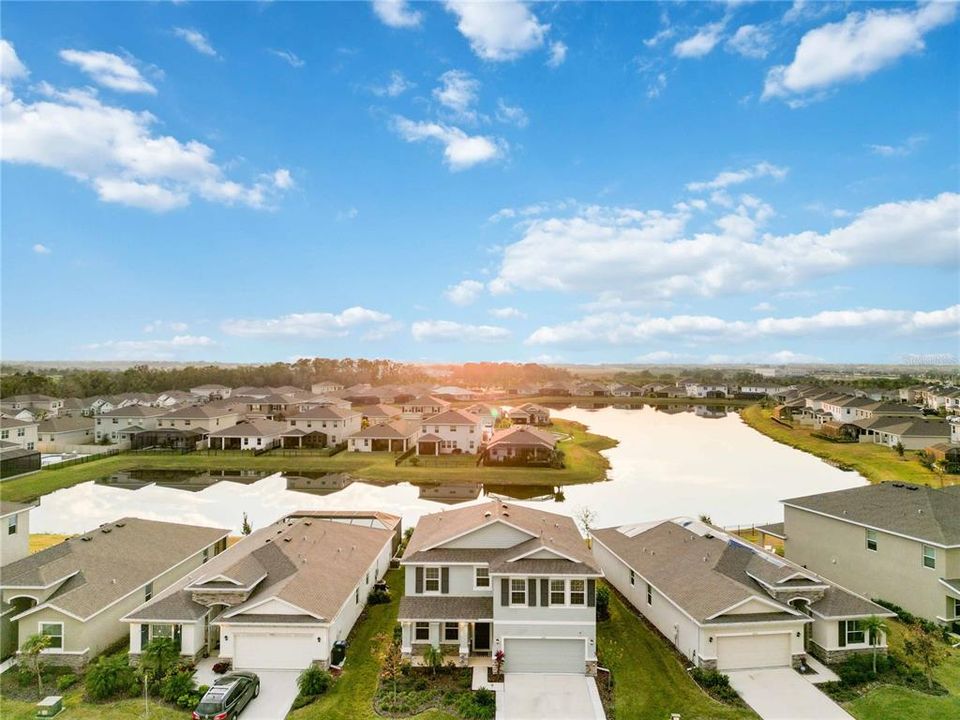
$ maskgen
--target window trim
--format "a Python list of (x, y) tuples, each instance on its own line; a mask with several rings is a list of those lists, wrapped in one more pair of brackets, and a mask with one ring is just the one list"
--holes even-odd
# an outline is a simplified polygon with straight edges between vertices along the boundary
[(16, 513), (7, 518), (7, 535), (16, 535), (18, 532), (19, 521), (19, 517)]
[[(587, 583), (586, 579), (578, 578), (572, 578), (567, 581), (568, 595), (568, 605), (575, 608), (586, 607), (587, 603)], [(578, 594), (582, 594), (582, 602), (574, 602), (574, 593)], [(574, 582), (582, 583), (582, 590), (574, 590)]]
[[(444, 621), (442, 629), (442, 642), (447, 643), (455, 642), (459, 643), (460, 639), (460, 633), (459, 622), (455, 621), (452, 622), (448, 621)], [(452, 628), (455, 637), (452, 638), (448, 636)]]
[(652, 586), (648, 581), (646, 584), (646, 601), (648, 606), (652, 606), (652, 598), (653, 600), (652, 591)]
[[(509, 606), (525, 607), (528, 605), (527, 584), (527, 578), (510, 578), (509, 594)], [(524, 600), (520, 601), (514, 601), (514, 595), (522, 594)], [(520, 589), (515, 589), (519, 585)]]
[(877, 531), (866, 527), (865, 532), (865, 543), (867, 551), (878, 552), (878, 540)]
[[(846, 621), (845, 630), (846, 646), (867, 644), (868, 639), (866, 630), (860, 626), (861, 622), (860, 620), (855, 619)], [(863, 637), (859, 641), (852, 639), (852, 636), (857, 634)], [(859, 629), (851, 630), (851, 625), (853, 625)]]
[[(566, 579), (554, 578), (550, 578), (549, 583), (549, 604), (551, 607), (558, 606), (566, 606), (569, 604), (568, 585)], [(555, 594), (559, 594), (562, 596), (563, 600), (559, 602), (555, 601), (554, 598)], [(558, 590), (554, 588), (554, 583), (560, 583), (560, 588)]]
[[(54, 638), (59, 637), (60, 642), (59, 646), (51, 646), (43, 650), (44, 653), (51, 653), (55, 654), (65, 652), (65, 623), (61, 621), (38, 621), (38, 634), (45, 635)], [(59, 626), (60, 630), (59, 636), (44, 632), (44, 626)]]
[[(423, 589), (423, 594), (441, 594), (441, 568), (437, 566), (427, 566), (424, 568)], [(432, 591), (429, 587), (431, 582), (436, 582), (436, 589)], [(436, 572), (436, 577), (431, 579), (430, 575), (431, 571)]]
[[(489, 574), (489, 567), (485, 566), (474, 566), (474, 590), (490, 590), (492, 587), (492, 580)], [(481, 571), (486, 572), (485, 581), (486, 579), (486, 585), (480, 585), (477, 581), (481, 579), (478, 574)]]
[[(413, 636), (411, 640), (414, 643), (430, 643), (430, 623), (418, 621), (414, 623), (413, 632)], [(422, 630), (426, 632), (426, 637), (422, 638), (418, 637), (418, 633)]]
[[(937, 564), (937, 557), (936, 548), (930, 545), (922, 544), (921, 549), (921, 565), (926, 569), (936, 570)], [(932, 560), (932, 564), (927, 564), (928, 558)], [(928, 550), (932, 552), (932, 556), (928, 556)]]

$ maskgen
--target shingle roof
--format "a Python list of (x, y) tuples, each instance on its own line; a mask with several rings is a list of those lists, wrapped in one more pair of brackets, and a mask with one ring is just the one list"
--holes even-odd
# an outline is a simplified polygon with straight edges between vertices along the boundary
[(419, 423), (415, 421), (396, 420), (392, 422), (372, 425), (356, 433), (354, 433), (349, 437), (356, 438), (385, 439), (401, 439), (408, 438), (414, 435), (419, 431), (420, 427)]
[(95, 423), (94, 418), (82, 417), (71, 417), (65, 416), (45, 419), (39, 423), (38, 431), (42, 433), (49, 433), (68, 432), (80, 430), (93, 430)]
[(249, 419), (230, 427), (229, 427), (210, 433), (210, 437), (268, 437), (282, 434), (290, 428), (286, 423), (263, 419)]
[(20, 503), (0, 500), (0, 518), (30, 509), (37, 506), (38, 503)]
[(132, 518), (123, 518), (82, 535), (73, 537), (50, 548), (5, 566), (0, 587), (7, 588), (49, 585), (74, 576), (57, 589), (46, 602), (84, 619), (128, 594), (227, 535), (229, 530)]
[(474, 425), (481, 423), (480, 418), (470, 413), (456, 409), (449, 409), (437, 414), (423, 419), (423, 425), (432, 425), (436, 424), (449, 425), (459, 424)]
[(38, 422), (30, 422), (18, 420), (14, 418), (0, 416), (0, 427), (5, 428), (13, 428), (31, 426), (37, 426)]
[(841, 520), (892, 532), (944, 546), (960, 546), (960, 493), (919, 485), (896, 482), (884, 482), (849, 489), (783, 500), (785, 505), (804, 509), (830, 516)]
[(287, 415), (287, 420), (308, 419), (321, 419), (340, 420), (354, 417), (360, 415), (357, 411), (329, 406), (318, 406), (298, 412), (298, 413)]
[(231, 414), (237, 414), (237, 410), (230, 406), (226, 406), (217, 404), (209, 404), (205, 405), (185, 407), (167, 412), (162, 419), (206, 419), (220, 417)]
[(167, 413), (166, 409), (140, 405), (131, 405), (115, 409), (101, 414), (101, 417), (154, 417)]
[(514, 426), (495, 432), (488, 444), (488, 449), (499, 445), (520, 446), (545, 446), (553, 449), (557, 443), (557, 438), (552, 433), (522, 425)]
[(398, 620), (493, 620), (493, 597), (463, 596), (432, 597), (428, 596), (406, 596), (401, 598), (398, 616)]

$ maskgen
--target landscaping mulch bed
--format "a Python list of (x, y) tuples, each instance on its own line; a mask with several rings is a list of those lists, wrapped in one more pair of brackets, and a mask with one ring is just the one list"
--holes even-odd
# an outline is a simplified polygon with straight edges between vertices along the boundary
[(411, 717), (432, 708), (440, 709), (457, 716), (462, 716), (460, 709), (461, 703), (470, 702), (473, 695), (471, 688), (472, 678), (472, 668), (441, 668), (434, 673), (431, 669), (409, 667), (397, 682), (395, 691), (393, 682), (381, 679), (374, 700), (374, 709), (381, 716), (394, 718)]
[(58, 689), (58, 680), (61, 676), (74, 674), (74, 671), (68, 668), (48, 667), (42, 672), (43, 682), (43, 694), (38, 698), (37, 676), (31, 671), (24, 673), (22, 682), (17, 668), (12, 668), (0, 676), (0, 694), (4, 698), (26, 702), (35, 703), (43, 697), (51, 695), (62, 695), (63, 691)]

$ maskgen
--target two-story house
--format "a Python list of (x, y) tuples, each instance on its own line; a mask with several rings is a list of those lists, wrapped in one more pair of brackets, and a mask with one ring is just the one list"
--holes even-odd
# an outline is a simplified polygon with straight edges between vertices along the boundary
[(450, 407), (450, 403), (448, 401), (428, 395), (429, 396), (419, 396), (407, 399), (399, 404), (404, 419), (420, 419), (440, 414)]
[(241, 421), (243, 417), (237, 407), (212, 403), (204, 405), (183, 407), (175, 410), (171, 410), (158, 418), (157, 424), (158, 428), (169, 428), (183, 430), (191, 430), (203, 433), (231, 427)]
[(25, 450), (34, 450), (39, 440), (38, 433), (38, 422), (34, 421), (25, 421), (7, 417), (0, 417), (0, 441), (15, 445)]
[(403, 555), (406, 593), (400, 604), (401, 650), (406, 657), (421, 653), (431, 644), (465, 664), (470, 656), (491, 656), (503, 650), (506, 672), (594, 674), (596, 667), (596, 582), (602, 575), (572, 518), (496, 500), (424, 516), (420, 519)]
[(787, 558), (869, 597), (892, 602), (921, 617), (960, 629), (960, 485), (941, 489), (898, 482), (885, 482), (855, 488), (784, 500), (784, 550)]
[(166, 413), (166, 409), (133, 404), (98, 414), (96, 418), (95, 431), (95, 442), (102, 442), (106, 440), (115, 443), (122, 441), (129, 433), (141, 430), (151, 430), (157, 428), (160, 417)]
[(284, 445), (291, 447), (303, 446), (305, 438), (313, 438), (314, 442), (308, 443), (320, 447), (335, 446), (346, 441), (348, 437), (361, 430), (362, 422), (362, 412), (331, 406), (316, 406), (287, 416), (286, 420), (292, 433), (285, 434)]
[(435, 455), (457, 453), (476, 454), (483, 441), (482, 421), (479, 417), (461, 410), (450, 409), (443, 412), (424, 419), (421, 425), (421, 433), (417, 440), (417, 455)]

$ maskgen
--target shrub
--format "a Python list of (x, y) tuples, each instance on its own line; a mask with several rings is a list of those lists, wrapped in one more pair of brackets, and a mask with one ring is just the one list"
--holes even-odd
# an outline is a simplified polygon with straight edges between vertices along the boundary
[[(469, 720), (493, 720), (496, 711), (494, 699), (492, 705), (486, 695), (487, 694), (494, 695), (490, 690), (482, 689), (475, 692), (468, 692), (461, 694), (456, 704), (457, 711), (460, 716)], [(479, 697), (480, 693), (484, 693), (482, 701)]]
[(477, 705), (488, 707), (495, 707), (496, 701), (496, 697), (494, 692), (486, 688), (481, 688), (474, 692), (474, 700)]
[(694, 668), (691, 672), (691, 677), (703, 688), (710, 694), (716, 698), (725, 702), (735, 702), (739, 700), (739, 695), (730, 685), (728, 676), (715, 670), (706, 670), (699, 668)]
[(231, 667), (230, 661), (222, 661), (214, 664), (212, 668), (214, 673), (219, 674), (223, 674), (229, 671)]
[(598, 620), (605, 620), (609, 619), (610, 615), (609, 611), (610, 593), (609, 589), (604, 585), (597, 584), (596, 593), (596, 615)]
[(368, 595), (367, 602), (370, 605), (388, 604), (390, 601), (390, 597), (389, 592), (378, 589), (372, 589)]
[(206, 694), (206, 693), (209, 689), (210, 685), (201, 685), (197, 688), (197, 692), (201, 697)]
[(134, 674), (125, 657), (121, 655), (101, 656), (89, 668), (85, 677), (85, 687), (87, 695), (93, 700), (98, 701), (109, 699), (128, 693), (135, 684)]
[(437, 670), (441, 669), (443, 662), (442, 652), (436, 647), (431, 645), (427, 647), (424, 656), (424, 660), (427, 666), (431, 668), (433, 674), (436, 674)]
[(69, 673), (58, 677), (56, 685), (59, 692), (63, 692), (74, 685), (78, 682), (78, 678), (75, 674)]
[(195, 693), (191, 693), (187, 694), (184, 694), (178, 697), (176, 701), (177, 706), (184, 709), (193, 709), (198, 703), (202, 696)]
[(36, 681), (34, 673), (27, 669), (20, 668), (17, 672), (17, 682), (22, 688), (27, 686)]
[(294, 700), (291, 709), (295, 710), (306, 706), (310, 704), (316, 700), (316, 696), (306, 696), (299, 693)]
[(327, 671), (315, 666), (310, 666), (301, 673), (298, 678), (298, 687), (301, 695), (310, 696), (317, 696), (325, 693), (329, 688), (332, 682), (332, 675)]
[(177, 701), (181, 696), (193, 694), (196, 688), (196, 684), (192, 673), (188, 671), (177, 671), (167, 676), (161, 681), (160, 694), (163, 700), (173, 703)]

